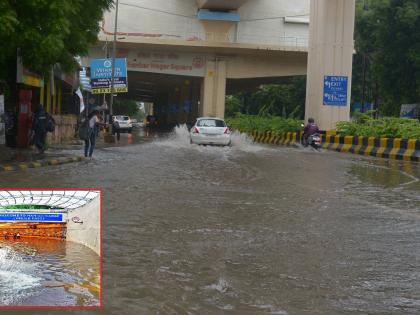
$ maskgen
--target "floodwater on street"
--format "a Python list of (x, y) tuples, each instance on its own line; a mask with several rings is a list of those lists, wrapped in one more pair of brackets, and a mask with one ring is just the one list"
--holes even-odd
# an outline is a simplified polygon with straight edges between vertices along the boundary
[[(140, 144), (98, 149), (92, 161), (13, 173), (0, 173), (0, 187), (103, 187), (103, 263), (104, 307), (103, 311), (87, 310), (72, 310), (65, 314), (288, 314), (420, 314), (420, 167), (417, 163), (376, 159), (327, 151), (317, 152), (308, 149), (256, 145), (244, 135), (234, 134), (233, 147), (203, 147), (190, 144), (186, 128), (178, 128), (175, 132)], [(42, 311), (8, 311), (4, 314), (47, 314)], [(48, 314), (62, 314), (60, 311), (48, 310)], [(127, 134), (120, 141), (132, 141)]]
[(5, 306), (38, 305), (47, 306), (85, 305), (92, 306), (99, 305), (100, 273), (100, 264), (99, 257), (96, 253), (84, 246), (75, 243), (52, 240), (24, 239), (26, 240), (0, 240), (0, 305)]

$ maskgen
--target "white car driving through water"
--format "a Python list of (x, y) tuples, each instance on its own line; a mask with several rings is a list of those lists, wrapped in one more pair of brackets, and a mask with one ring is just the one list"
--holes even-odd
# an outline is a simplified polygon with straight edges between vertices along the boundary
[(190, 131), (190, 140), (192, 144), (212, 145), (216, 145), (227, 146), (231, 144), (231, 133), (229, 128), (223, 119), (212, 117), (202, 117), (198, 118), (195, 124)]

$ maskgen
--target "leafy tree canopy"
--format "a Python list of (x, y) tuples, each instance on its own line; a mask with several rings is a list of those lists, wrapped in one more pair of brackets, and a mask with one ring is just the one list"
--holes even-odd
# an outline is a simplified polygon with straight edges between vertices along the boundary
[[(357, 54), (354, 58), (354, 74), (353, 87), (354, 99), (361, 100), (364, 80), (367, 91), (373, 91), (372, 95), (366, 92), (366, 99), (370, 101), (376, 96), (382, 99), (385, 107), (380, 110), (386, 114), (398, 114), (401, 103), (411, 103), (420, 101), (420, 0), (357, 0), (355, 34)], [(363, 67), (365, 71), (365, 81), (363, 77)], [(365, 67), (361, 66), (365, 61)]]
[(291, 79), (289, 83), (285, 84), (274, 84), (262, 85), (255, 93), (242, 93), (232, 96), (227, 96), (226, 101), (226, 109), (225, 113), (227, 117), (234, 117), (236, 112), (262, 116), (271, 116), (269, 115), (293, 118), (302, 118), (304, 112), (306, 92), (306, 76), (299, 76)]
[(136, 116), (139, 112), (139, 107), (136, 101), (132, 100), (130, 100), (116, 99), (113, 105), (113, 113), (116, 115), (127, 115), (131, 117), (132, 117)]
[[(100, 21), (104, 11), (112, 5), (113, 0), (0, 0), (0, 41), (3, 45), (0, 56), (0, 69), (8, 66), (14, 59), (18, 48), (24, 65), (28, 68), (43, 74), (48, 73), (52, 65), (59, 63), (64, 70), (70, 70), (74, 68), (74, 55), (86, 55), (90, 44), (96, 41)], [(0, 74), (0, 79), (5, 76), (4, 72)]]

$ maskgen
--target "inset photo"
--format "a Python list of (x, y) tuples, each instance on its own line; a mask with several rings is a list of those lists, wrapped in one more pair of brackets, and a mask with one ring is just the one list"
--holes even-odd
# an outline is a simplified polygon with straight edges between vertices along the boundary
[(22, 190), (0, 190), (0, 307), (13, 308), (96, 308), (102, 306), (102, 266), (101, 243), (101, 205), (102, 195), (100, 189), (29, 189)]

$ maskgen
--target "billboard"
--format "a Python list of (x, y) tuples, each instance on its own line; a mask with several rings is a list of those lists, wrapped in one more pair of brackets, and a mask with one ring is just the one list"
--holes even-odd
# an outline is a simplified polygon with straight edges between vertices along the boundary
[[(112, 59), (92, 59), (90, 62), (91, 77), (90, 82), (92, 94), (96, 94), (111, 93), (112, 67)], [(115, 61), (114, 86), (114, 90), (113, 93), (119, 93), (128, 92), (127, 75), (126, 58), (116, 58)]]

